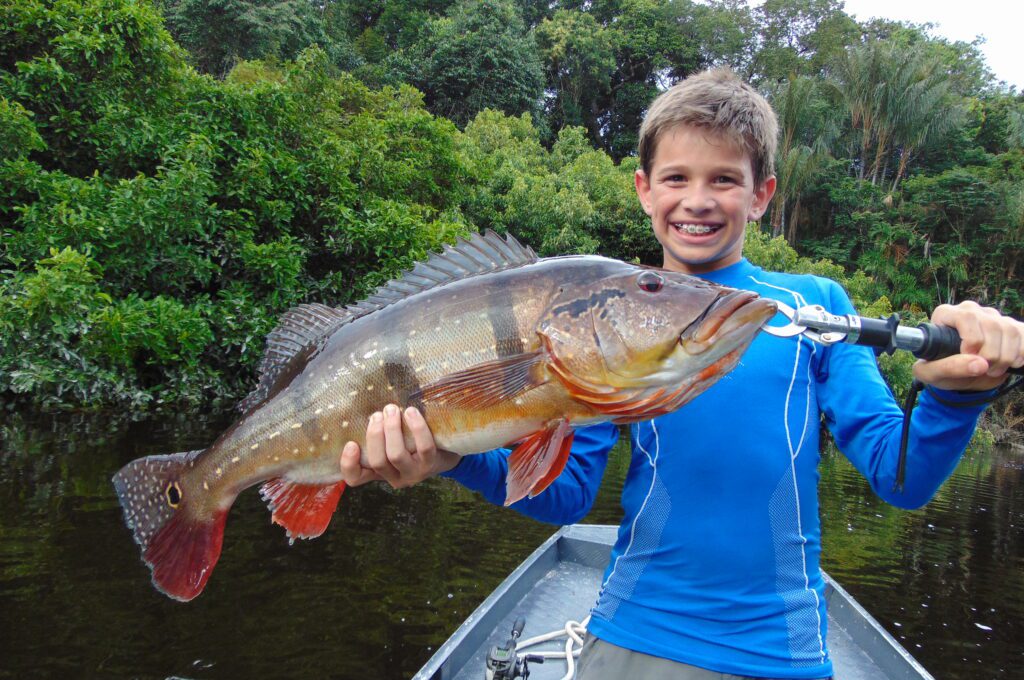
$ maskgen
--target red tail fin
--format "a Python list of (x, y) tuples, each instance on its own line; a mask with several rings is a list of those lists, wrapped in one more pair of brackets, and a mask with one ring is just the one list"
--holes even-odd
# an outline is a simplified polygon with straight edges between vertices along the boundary
[(190, 601), (202, 591), (220, 554), (227, 509), (218, 511), (208, 518), (194, 516), (188, 509), (196, 506), (195, 500), (187, 497), (180, 480), (199, 451), (162, 456), (153, 456), (130, 462), (114, 476), (113, 483), (125, 513), (125, 520), (142, 549), (144, 562), (152, 568), (154, 585), (162, 592), (179, 601)]

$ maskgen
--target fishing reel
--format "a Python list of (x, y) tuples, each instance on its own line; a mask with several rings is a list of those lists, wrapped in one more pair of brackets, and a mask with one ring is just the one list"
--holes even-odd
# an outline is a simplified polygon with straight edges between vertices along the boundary
[(519, 616), (513, 624), (511, 635), (504, 646), (492, 646), (487, 656), (486, 663), (485, 680), (515, 680), (519, 678), (526, 680), (529, 676), (529, 670), (528, 666), (529, 662), (543, 663), (545, 658), (535, 655), (526, 655), (520, 659), (516, 651), (517, 642), (525, 626), (525, 618)]

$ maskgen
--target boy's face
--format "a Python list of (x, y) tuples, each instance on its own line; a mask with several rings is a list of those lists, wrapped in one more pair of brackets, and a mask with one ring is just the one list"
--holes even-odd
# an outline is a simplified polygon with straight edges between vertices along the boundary
[(663, 133), (657, 143), (649, 177), (640, 169), (635, 174), (636, 191), (646, 213), (651, 217), (654, 234), (663, 247), (664, 268), (688, 274), (700, 274), (716, 270), (738, 262), (741, 258), (746, 223), (761, 218), (774, 192), (776, 180), (771, 176), (759, 186), (755, 185), (751, 157), (735, 144), (720, 135), (699, 127), (680, 125)]

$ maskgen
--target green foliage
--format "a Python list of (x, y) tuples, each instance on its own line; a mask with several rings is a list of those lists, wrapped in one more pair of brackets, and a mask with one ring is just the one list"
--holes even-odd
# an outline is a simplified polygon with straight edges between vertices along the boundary
[[(217, 81), (189, 70), (152, 9), (120, 0), (5, 6), (3, 31), (20, 37), (3, 43), (0, 79), (0, 134), (12, 140), (0, 162), (1, 343), (0, 394), (47, 404), (124, 404), (136, 406), (236, 398), (251, 384), (265, 336), (281, 312), (302, 300), (348, 303), (470, 228), (460, 209), (466, 193), (466, 161), (458, 152), (457, 128), (424, 110), (421, 95), (407, 86), (373, 92), (349, 75), (333, 73), (329, 54), (312, 48), (293, 63), (242, 62), (228, 80)], [(60, 76), (66, 97), (53, 97), (52, 82)]]
[(432, 112), (463, 125), (484, 108), (492, 108), (512, 114), (535, 111), (542, 92), (543, 78), (536, 42), (528, 36), (517, 6), (509, 0), (489, 0), (477, 2), (467, 0), (452, 7), (446, 16), (428, 21), (421, 31), (420, 38), (410, 50), (401, 69), (408, 81), (427, 93), (427, 105)]
[(120, 402), (136, 408), (166, 397), (198, 405), (209, 382), (217, 381), (214, 372), (201, 361), (203, 349), (214, 339), (201, 309), (188, 308), (176, 300), (163, 297), (143, 300), (134, 295), (116, 301), (101, 289), (97, 264), (85, 255), (66, 247), (37, 262), (34, 273), (18, 273), (0, 286), (0, 393), (26, 394), (43, 405), (81, 404), (92, 405)]

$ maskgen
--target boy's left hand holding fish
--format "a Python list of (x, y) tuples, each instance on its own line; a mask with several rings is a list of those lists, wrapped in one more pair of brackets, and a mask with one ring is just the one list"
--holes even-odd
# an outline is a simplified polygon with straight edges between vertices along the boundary
[[(342, 452), (340, 464), (344, 480), (348, 486), (358, 486), (370, 481), (384, 481), (396, 488), (408, 487), (453, 468), (462, 458), (457, 454), (437, 448), (432, 435), (421, 413), (414, 407), (407, 408), (403, 414), (395, 404), (388, 404), (383, 411), (372, 414), (367, 427), (365, 453), (370, 466), (364, 468), (360, 461), (360, 447), (354, 442), (348, 442)], [(402, 424), (412, 436), (416, 444), (414, 452), (406, 448)]]

